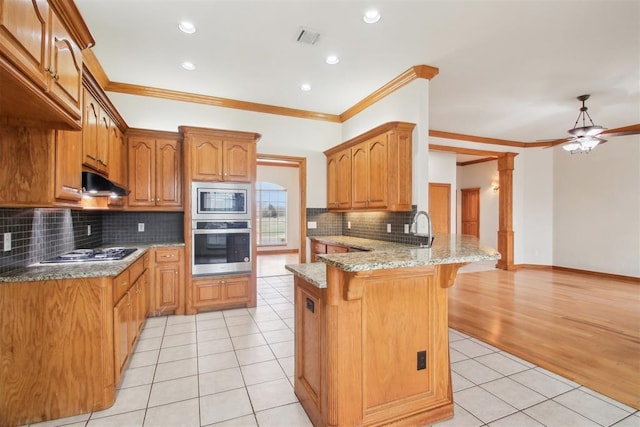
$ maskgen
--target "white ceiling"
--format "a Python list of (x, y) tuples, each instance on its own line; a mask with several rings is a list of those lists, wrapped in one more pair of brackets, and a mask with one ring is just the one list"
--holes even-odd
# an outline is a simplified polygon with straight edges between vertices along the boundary
[[(75, 0), (96, 40), (95, 53), (111, 81), (142, 85), (338, 115), (414, 65), (438, 66), (440, 73), (430, 82), (430, 129), (520, 141), (565, 137), (577, 118), (579, 105), (575, 97), (587, 92), (593, 96), (586, 102), (595, 124), (613, 128), (640, 123), (640, 0), (606, 0), (520, 0), (366, 1), (346, 0)], [(311, 47), (294, 41), (301, 25), (321, 32), (320, 41)], [(364, 24), (362, 14), (373, 5), (381, 11), (382, 19), (375, 25)], [(185, 35), (176, 28), (181, 19), (192, 20), (199, 30), (194, 35)], [(340, 56), (340, 64), (331, 66), (323, 62), (328, 53)], [(184, 59), (194, 62), (198, 69), (189, 73), (179, 66)], [(312, 92), (303, 93), (298, 88), (303, 81), (312, 84)]]

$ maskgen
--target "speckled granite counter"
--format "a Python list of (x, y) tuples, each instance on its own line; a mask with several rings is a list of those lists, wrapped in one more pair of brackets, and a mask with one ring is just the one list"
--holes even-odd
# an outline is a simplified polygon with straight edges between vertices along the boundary
[(445, 264), (466, 263), (500, 259), (500, 254), (494, 249), (481, 245), (477, 238), (465, 235), (437, 235), (432, 248), (422, 248), (395, 243), (353, 238), (345, 236), (325, 236), (321, 238), (313, 238), (329, 244), (341, 244), (347, 246), (352, 246), (353, 239), (361, 240), (359, 248), (371, 248), (376, 247), (375, 242), (380, 242), (379, 249), (370, 249), (370, 252), (359, 252), (317, 255), (322, 262), (305, 264), (287, 265), (286, 269), (301, 277), (320, 288), (327, 288), (325, 264), (330, 265), (342, 270), (351, 272)]
[(106, 246), (134, 247), (139, 249), (123, 260), (111, 261), (100, 261), (81, 263), (72, 263), (40, 264), (38, 263), (0, 275), (0, 283), (38, 281), (97, 277), (116, 276), (122, 272), (151, 248), (173, 246), (184, 246), (184, 243), (160, 243), (158, 244), (114, 245), (102, 245)]
[(324, 236), (310, 237), (319, 242), (332, 245), (340, 245), (368, 251), (376, 251), (396, 249), (403, 249), (409, 247), (415, 247), (404, 244), (392, 242), (354, 237), (339, 235), (335, 235), (331, 236)]

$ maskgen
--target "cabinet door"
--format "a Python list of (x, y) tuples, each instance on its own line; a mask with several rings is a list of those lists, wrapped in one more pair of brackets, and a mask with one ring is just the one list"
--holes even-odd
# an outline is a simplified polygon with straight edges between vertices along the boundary
[(182, 206), (182, 171), (181, 167), (182, 161), (180, 146), (177, 140), (156, 140), (156, 184), (155, 188), (156, 192), (156, 205), (176, 207)]
[(51, 96), (67, 111), (75, 118), (80, 119), (82, 82), (82, 57), (80, 49), (71, 37), (69, 33), (55, 13), (51, 13), (50, 59), (49, 68), (50, 79), (49, 90)]
[(113, 182), (126, 187), (126, 145), (124, 136), (120, 130), (112, 120), (109, 127), (109, 139), (108, 143), (109, 163), (109, 179)]
[(336, 245), (327, 245), (326, 248), (326, 254), (342, 253), (346, 253), (349, 251), (347, 247)]
[(129, 353), (129, 324), (131, 316), (131, 305), (129, 293), (126, 293), (118, 303), (114, 307), (113, 319), (114, 331), (114, 344), (115, 378), (115, 383), (118, 384)]
[(368, 205), (368, 189), (369, 185), (368, 180), (368, 148), (366, 142), (364, 142), (351, 148), (352, 166), (352, 208), (366, 208)]
[(79, 131), (56, 131), (55, 162), (55, 177), (54, 198), (59, 199), (73, 201), (77, 201), (81, 200), (81, 195), (82, 177), (81, 173), (82, 153), (82, 133)]
[(102, 108), (99, 108), (98, 113), (97, 143), (96, 149), (97, 167), (98, 171), (108, 175), (109, 171), (108, 159), (109, 153), (109, 139), (111, 120), (110, 118)]
[(388, 194), (387, 189), (388, 163), (388, 143), (385, 134), (367, 142), (368, 157), (368, 163), (367, 167), (368, 175), (368, 188), (367, 207), (372, 208), (385, 208), (387, 205), (387, 198)]
[(336, 209), (339, 207), (338, 196), (338, 164), (337, 155), (328, 156), (327, 161), (327, 209)]
[(138, 137), (129, 140), (129, 174), (128, 172), (130, 194), (128, 196), (128, 202), (129, 206), (155, 206), (155, 139)]
[(338, 179), (337, 183), (338, 201), (338, 207), (341, 209), (348, 209), (352, 207), (352, 163), (351, 150), (345, 150), (338, 153)]
[(99, 113), (100, 107), (95, 99), (87, 90), (83, 90), (83, 102), (84, 108), (82, 132), (83, 164), (94, 169), (98, 169), (98, 139)]
[(224, 279), (223, 288), (223, 301), (226, 303), (236, 303), (234, 302), (243, 303), (248, 301), (249, 278), (244, 276), (242, 277), (237, 277)]
[(47, 61), (49, 50), (47, 45), (48, 35), (48, 22), (50, 11), (47, 0), (28, 1), (20, 0), (0, 0), (0, 46), (4, 55), (18, 68), (43, 90), (47, 88), (49, 77), (45, 70), (48, 66)]
[(179, 289), (181, 281), (181, 276), (182, 268), (180, 264), (170, 263), (165, 264), (157, 264), (155, 268), (154, 286), (155, 292), (155, 312), (160, 313), (173, 311), (177, 309), (179, 305)]
[(197, 308), (209, 308), (214, 307), (222, 301), (222, 287), (223, 285), (220, 280), (193, 280), (193, 306)]
[(223, 153), (223, 145), (222, 140), (211, 139), (200, 137), (194, 137), (191, 149), (192, 165), (192, 180), (198, 180), (221, 181), (223, 178), (223, 163), (222, 159)]
[(251, 143), (242, 141), (224, 141), (223, 166), (223, 170), (224, 174), (223, 179), (226, 181), (251, 182), (253, 178), (255, 161), (255, 143)]

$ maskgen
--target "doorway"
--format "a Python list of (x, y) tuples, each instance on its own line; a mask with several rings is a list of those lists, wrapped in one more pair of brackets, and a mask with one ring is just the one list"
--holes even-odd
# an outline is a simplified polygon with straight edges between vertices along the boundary
[[(265, 166), (273, 170), (290, 171), (294, 168), (297, 172), (297, 182), (291, 184), (297, 187), (293, 189), (297, 195), (297, 201), (290, 203), (287, 219), (297, 224), (295, 232), (290, 234), (289, 246), (280, 248), (274, 247), (262, 251), (259, 249), (256, 257), (257, 263), (257, 273), (258, 277), (286, 274), (291, 274), (283, 268), (285, 264), (306, 263), (306, 158), (302, 157), (286, 156), (267, 154), (257, 154), (257, 161), (258, 167)], [(257, 180), (261, 180), (259, 171)], [(279, 175), (286, 175), (286, 172)]]
[(472, 235), (480, 239), (479, 233), (480, 217), (480, 188), (461, 189), (461, 234)]
[(451, 234), (451, 184), (447, 183), (429, 183), (429, 212), (432, 223), (432, 230), (434, 234)]

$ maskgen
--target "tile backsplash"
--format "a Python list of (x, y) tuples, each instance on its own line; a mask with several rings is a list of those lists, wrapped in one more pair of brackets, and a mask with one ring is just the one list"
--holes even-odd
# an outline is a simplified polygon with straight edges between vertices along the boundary
[[(0, 239), (0, 274), (62, 254), (76, 248), (92, 248), (109, 245), (144, 243), (166, 243), (183, 242), (183, 212), (106, 212), (63, 209), (24, 209), (0, 208), (0, 237), (7, 233), (11, 233), (11, 251), (4, 251), (4, 241)], [(137, 232), (138, 223), (145, 223), (145, 232)], [(90, 225), (91, 233), (87, 233)]]
[[(317, 229), (307, 229), (307, 237), (334, 235), (341, 235), (416, 245), (427, 242), (425, 238), (404, 233), (404, 224), (411, 224), (418, 207), (414, 206), (411, 212), (330, 212), (324, 208), (307, 208), (307, 222), (316, 221)], [(387, 224), (391, 224), (391, 233), (387, 232)]]

